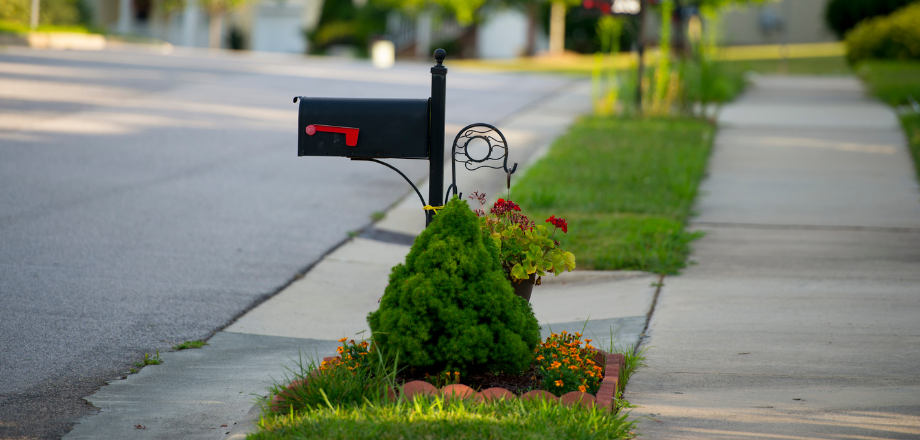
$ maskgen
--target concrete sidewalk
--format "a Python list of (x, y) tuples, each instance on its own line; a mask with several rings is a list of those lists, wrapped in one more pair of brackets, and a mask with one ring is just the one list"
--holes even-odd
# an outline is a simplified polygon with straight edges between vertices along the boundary
[[(259, 417), (259, 408), (254, 406), (254, 399), (267, 394), (267, 388), (297, 370), (297, 363), (334, 354), (340, 337), (359, 338), (357, 334), (367, 329), (366, 315), (378, 307), (391, 267), (403, 261), (413, 238), (424, 229), (424, 215), (416, 195), (412, 191), (375, 225), (328, 254), (304, 276), (215, 335), (204, 349), (162, 353), (163, 364), (143, 368), (140, 372), (107, 385), (86, 399), (101, 409), (101, 413), (82, 419), (64, 439), (242, 439)], [(535, 289), (531, 302), (540, 323), (554, 331), (586, 329), (599, 346), (638, 344), (657, 289), (658, 276), (641, 272), (576, 272), (546, 279), (543, 286)], [(508, 138), (511, 160), (523, 166), (540, 156), (577, 116), (590, 111), (589, 83), (575, 82), (569, 87), (503, 121), (493, 121)], [(458, 170), (458, 185), (461, 192), (483, 191), (494, 197), (504, 192), (505, 175), (490, 169), (472, 173)], [(461, 127), (448, 127), (451, 138)]]
[(681, 276), (667, 278), (657, 301), (644, 345), (649, 347), (648, 364), (629, 384), (627, 399), (640, 406), (632, 414), (645, 417), (640, 429), (649, 439), (896, 439), (920, 438), (920, 192), (900, 125), (892, 110), (867, 97), (857, 80), (849, 78), (762, 78), (740, 101), (725, 108), (694, 225), (707, 235), (696, 244), (694, 258), (698, 263)]

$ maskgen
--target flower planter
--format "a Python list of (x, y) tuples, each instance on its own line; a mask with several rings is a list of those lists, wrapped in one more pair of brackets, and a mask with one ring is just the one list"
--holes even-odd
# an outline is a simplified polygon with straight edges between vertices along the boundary
[[(528, 280), (523, 280), (519, 283), (511, 282), (515, 295), (524, 298), (529, 304), (532, 292), (535, 285), (535, 280), (536, 274), (531, 274)], [(509, 274), (509, 276), (509, 282), (511, 279)]]

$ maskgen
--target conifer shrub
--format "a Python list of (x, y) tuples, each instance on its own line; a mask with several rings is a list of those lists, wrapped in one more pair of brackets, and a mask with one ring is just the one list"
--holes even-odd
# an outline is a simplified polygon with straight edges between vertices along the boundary
[(515, 294), (500, 265), (498, 250), (491, 240), (481, 234), (477, 216), (465, 202), (455, 197), (435, 216), (430, 226), (416, 239), (404, 263), (393, 268), (379, 309), (367, 317), (377, 349), (382, 350), (383, 358), (398, 359), (400, 367), (406, 367), (413, 373), (440, 373), (446, 371), (458, 371), (465, 375), (488, 371), (521, 372), (531, 364), (534, 349), (540, 343), (540, 329), (529, 303)]
[(920, 60), (920, 2), (916, 2), (891, 14), (862, 21), (846, 35), (847, 57), (848, 62), (853, 65), (865, 60), (874, 59), (885, 59), (906, 61), (913, 60)]

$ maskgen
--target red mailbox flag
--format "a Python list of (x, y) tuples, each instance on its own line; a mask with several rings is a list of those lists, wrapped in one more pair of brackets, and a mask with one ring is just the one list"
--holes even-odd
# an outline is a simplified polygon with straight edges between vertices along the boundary
[(306, 127), (306, 133), (312, 137), (317, 132), (323, 132), (340, 133), (345, 134), (345, 144), (352, 147), (356, 147), (359, 133), (359, 128), (353, 128), (313, 124)]

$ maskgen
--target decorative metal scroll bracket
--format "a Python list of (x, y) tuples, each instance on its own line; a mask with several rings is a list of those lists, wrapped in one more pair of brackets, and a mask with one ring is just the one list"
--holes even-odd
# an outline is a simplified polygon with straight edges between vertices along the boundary
[[(465, 168), (470, 171), (485, 168), (504, 170), (507, 177), (507, 185), (510, 190), (511, 175), (517, 170), (517, 163), (508, 169), (508, 157), (509, 153), (507, 140), (501, 131), (489, 124), (483, 123), (475, 123), (464, 127), (456, 136), (452, 145), (451, 162), (452, 182), (446, 191), (444, 205), (448, 201), (452, 191), (454, 196), (458, 194), (456, 175), (456, 163), (463, 163)], [(475, 151), (471, 152), (471, 145)]]

